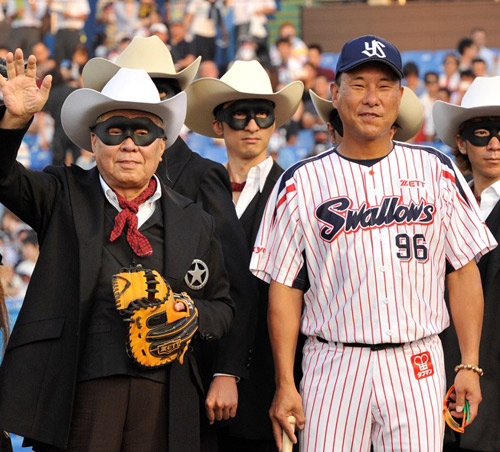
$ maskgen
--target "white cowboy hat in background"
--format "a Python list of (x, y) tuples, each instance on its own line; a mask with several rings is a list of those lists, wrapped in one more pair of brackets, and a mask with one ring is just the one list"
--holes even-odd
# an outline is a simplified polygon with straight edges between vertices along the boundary
[[(420, 101), (413, 91), (407, 87), (403, 87), (403, 94), (401, 100), (399, 112), (396, 121), (398, 127), (394, 136), (394, 140), (404, 142), (414, 137), (419, 131), (422, 125), (424, 118), (424, 112), (423, 107)], [(331, 101), (318, 96), (314, 91), (309, 90), (312, 101), (319, 116), (325, 124), (328, 123), (329, 115), (334, 108)]]
[(82, 73), (83, 85), (85, 87), (101, 91), (105, 84), (117, 73), (120, 68), (143, 69), (152, 77), (176, 79), (182, 91), (186, 89), (195, 77), (201, 61), (201, 57), (199, 57), (187, 67), (179, 72), (176, 72), (173, 60), (170, 52), (168, 48), (161, 40), (158, 36), (142, 37), (136, 36), (117, 58), (114, 63), (106, 59), (98, 57), (90, 59), (85, 65)]
[(455, 138), (459, 131), (460, 125), (466, 121), (475, 118), (494, 116), (500, 116), (500, 76), (493, 77), (477, 77), (472, 83), (464, 95), (460, 106), (437, 100), (433, 107), (433, 117), (436, 133), (443, 142), (456, 150), (457, 146)]
[(211, 137), (220, 138), (213, 130), (212, 123), (214, 119), (213, 110), (219, 105), (231, 101), (243, 99), (265, 99), (271, 101), (275, 104), (274, 110), (276, 127), (283, 125), (293, 116), (301, 101), (304, 89), (302, 81), (294, 81), (274, 94), (269, 76), (258, 60), (250, 61), (235, 61), (231, 67), (220, 79), (212, 78), (202, 78), (193, 82), (186, 91), (188, 98), (186, 120), (186, 126), (197, 133)]
[(107, 112), (126, 109), (144, 111), (158, 116), (163, 122), (166, 138), (166, 149), (177, 139), (184, 122), (186, 109), (186, 92), (181, 92), (169, 99), (161, 101), (157, 88), (146, 71), (141, 69), (133, 69), (121, 68), (103, 88), (101, 92), (88, 88), (82, 88), (72, 92), (64, 102), (61, 112), (62, 127), (68, 136), (78, 147), (91, 151), (90, 127), (94, 126), (98, 117)]

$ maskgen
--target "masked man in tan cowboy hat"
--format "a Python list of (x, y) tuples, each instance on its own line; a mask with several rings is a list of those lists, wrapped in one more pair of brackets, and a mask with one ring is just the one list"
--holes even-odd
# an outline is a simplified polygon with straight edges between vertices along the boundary
[[(288, 121), (297, 109), (303, 94), (303, 83), (296, 81), (274, 94), (267, 72), (257, 61), (236, 61), (221, 79), (203, 78), (192, 83), (188, 89), (188, 111), (185, 124), (197, 133), (216, 138), (223, 138), (227, 149), (228, 160), (226, 167), (232, 183), (232, 197), (237, 216), (246, 236), (245, 247), (251, 252), (269, 194), (283, 170), (267, 155), (267, 147), (274, 130)], [(247, 361), (250, 372), (249, 378), (243, 379), (238, 383), (233, 376), (214, 377), (206, 401), (207, 415), (211, 423), (218, 420), (236, 416), (227, 427), (219, 431), (220, 451), (248, 451), (263, 452), (275, 450), (270, 420), (267, 414), (274, 390), (274, 372), (267, 328), (268, 285), (255, 279), (259, 289), (259, 295), (255, 300), (255, 310), (241, 314), (237, 312), (231, 334), (237, 337), (248, 333), (247, 325), (251, 326), (252, 343), (250, 352), (243, 348), (235, 349), (234, 353)]]
[[(401, 100), (398, 116), (394, 125), (394, 140), (404, 142), (411, 140), (419, 131), (423, 122), (423, 108), (421, 103), (412, 90), (407, 87), (403, 87), (403, 94)], [(327, 126), (332, 144), (340, 144), (343, 134), (343, 126), (337, 111), (333, 106), (332, 101), (318, 96), (313, 90), (309, 90), (313, 104), (320, 118)]]
[[(245, 236), (234, 210), (231, 198), (231, 187), (227, 172), (222, 165), (205, 158), (190, 150), (180, 136), (171, 146), (166, 148), (163, 159), (158, 168), (157, 175), (166, 185), (201, 205), (203, 209), (214, 217), (216, 231), (221, 240), (225, 265), (230, 281), (230, 294), (236, 306), (236, 310), (244, 319), (254, 307), (258, 292), (254, 280), (248, 271), (247, 261), (250, 255), (246, 243)], [(114, 63), (102, 58), (91, 59), (83, 69), (83, 86), (100, 90), (111, 76), (121, 67), (146, 70), (157, 87), (162, 98), (168, 98), (186, 89), (195, 76), (202, 57), (198, 57), (188, 68), (176, 73), (169, 50), (156, 36), (145, 38), (136, 36)], [(214, 361), (211, 373), (228, 374), (244, 378), (248, 377), (247, 357), (252, 344), (250, 325), (241, 325), (248, 331), (233, 337), (233, 331), (217, 344), (217, 357)], [(242, 349), (246, 349), (245, 354), (238, 353)]]
[[(182, 366), (177, 360), (165, 367), (145, 369), (136, 365), (126, 352), (127, 328), (115, 306), (111, 277), (133, 263), (156, 270), (165, 277), (174, 292), (185, 292), (191, 296), (199, 313), (196, 341), (210, 341), (222, 337), (230, 327), (234, 313), (219, 243), (214, 231), (213, 220), (191, 201), (167, 187), (154, 175), (165, 148), (175, 141), (184, 121), (186, 105), (185, 92), (162, 101), (154, 84), (144, 70), (122, 68), (106, 83), (101, 92), (84, 88), (73, 92), (66, 100), (62, 110), (62, 123), (67, 134), (78, 146), (94, 151), (97, 166), (88, 172), (77, 167), (49, 167), (42, 172), (28, 170), (16, 162), (17, 149), (34, 114), (42, 108), (50, 90), (50, 78), (46, 77), (38, 89), (36, 83), (36, 58), (30, 55), (25, 72), (22, 51), (7, 55), (8, 81), (0, 77), (5, 106), (0, 121), (0, 136), (3, 144), (0, 156), (0, 201), (37, 231), (40, 244), (40, 255), (0, 369), (0, 429), (20, 434), (38, 451), (195, 451), (199, 450), (199, 395), (201, 391), (196, 363), (191, 351), (187, 351)], [(193, 282), (203, 287), (192, 289)], [(176, 303), (175, 311), (184, 309)]]
[[(451, 148), (460, 169), (472, 173), (471, 187), (478, 202), (482, 218), (498, 242), (500, 235), (500, 76), (488, 78), (484, 77), (476, 78), (466, 92), (460, 106), (438, 101), (433, 108), (433, 113), (437, 134)], [(464, 434), (458, 435), (448, 430), (445, 439), (444, 451), (495, 451), (499, 449), (500, 433), (498, 429), (498, 407), (500, 403), (500, 389), (498, 384), (500, 376), (500, 335), (498, 329), (498, 323), (500, 319), (500, 306), (498, 302), (500, 276), (499, 251), (498, 247), (481, 259), (478, 264), (481, 276), (485, 302), (479, 362), (484, 370), (484, 376), (480, 379), (483, 397), (479, 416), (475, 422), (466, 428)], [(450, 328), (442, 334), (448, 378), (451, 383), (455, 374), (454, 368), (460, 359), (458, 343), (454, 328)]]

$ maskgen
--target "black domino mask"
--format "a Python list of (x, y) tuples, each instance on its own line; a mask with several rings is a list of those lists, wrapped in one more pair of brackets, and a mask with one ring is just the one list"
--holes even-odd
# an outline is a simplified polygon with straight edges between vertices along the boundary
[[(473, 145), (478, 147), (482, 147), (487, 146), (491, 139), (495, 136), (500, 142), (500, 118), (496, 120), (488, 120), (477, 122), (472, 123), (465, 127), (460, 134), (462, 138), (467, 140)], [(479, 130), (488, 132), (487, 134), (485, 133), (479, 136), (475, 132)]]
[(244, 130), (252, 118), (253, 118), (259, 127), (265, 129), (270, 127), (275, 123), (274, 107), (274, 103), (270, 101), (262, 99), (256, 99), (248, 100), (247, 99), (237, 101), (224, 108), (220, 105), (214, 110), (214, 115), (217, 120), (228, 124), (233, 130)]
[(138, 146), (148, 146), (154, 142), (157, 138), (166, 138), (164, 130), (153, 122), (150, 118), (142, 117), (127, 118), (123, 116), (114, 116), (102, 122), (101, 122), (90, 128), (104, 144), (111, 146), (119, 145), (128, 138), (131, 138), (134, 143)]

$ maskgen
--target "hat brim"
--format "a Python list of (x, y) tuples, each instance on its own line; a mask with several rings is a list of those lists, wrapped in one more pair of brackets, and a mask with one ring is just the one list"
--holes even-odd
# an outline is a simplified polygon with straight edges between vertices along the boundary
[(157, 103), (131, 102), (117, 101), (95, 90), (87, 88), (82, 88), (71, 93), (64, 102), (61, 112), (61, 118), (63, 129), (70, 140), (82, 149), (93, 151), (90, 136), (90, 127), (94, 126), (98, 117), (108, 112), (118, 110), (138, 110), (156, 115), (162, 120), (166, 137), (166, 148), (172, 145), (179, 135), (184, 122), (186, 107), (186, 94), (182, 92), (171, 98)]
[(500, 105), (481, 106), (468, 108), (440, 101), (436, 101), (434, 105), (432, 114), (436, 133), (442, 141), (453, 149), (457, 149), (456, 136), (459, 132), (460, 125), (466, 121), (476, 118), (494, 116), (500, 116)]
[(297, 109), (302, 98), (303, 90), (303, 83), (299, 81), (294, 81), (276, 93), (264, 94), (259, 94), (243, 92), (238, 91), (219, 79), (211, 78), (205, 78), (194, 81), (187, 89), (187, 111), (185, 125), (196, 133), (215, 138), (221, 138), (213, 130), (212, 123), (214, 119), (213, 110), (219, 105), (232, 101), (243, 99), (265, 99), (273, 102), (275, 106), (274, 110), (276, 127), (279, 127), (289, 121)]
[[(84, 67), (82, 73), (83, 87), (101, 91), (106, 84), (122, 67), (106, 59), (99, 57), (95, 57), (88, 61)], [(177, 80), (182, 91), (185, 91), (197, 74), (201, 60), (201, 55), (186, 68), (178, 72), (168, 73), (170, 72), (148, 72), (149, 77), (168, 78)], [(145, 69), (142, 67), (135, 67), (132, 63), (126, 66), (131, 69)]]
[[(424, 114), (423, 107), (418, 98), (409, 87), (403, 87), (403, 95), (401, 99), (399, 112), (395, 122), (397, 126), (397, 129), (394, 136), (394, 140), (404, 142), (410, 140), (419, 132), (424, 120)], [(329, 121), (329, 117), (330, 113), (334, 108), (331, 101), (318, 96), (314, 91), (310, 90), (311, 99), (320, 118), (326, 125)]]
[(409, 87), (404, 86), (398, 115), (395, 122), (397, 127), (393, 140), (405, 142), (415, 137), (421, 129), (424, 119), (424, 109), (422, 103), (413, 91)]

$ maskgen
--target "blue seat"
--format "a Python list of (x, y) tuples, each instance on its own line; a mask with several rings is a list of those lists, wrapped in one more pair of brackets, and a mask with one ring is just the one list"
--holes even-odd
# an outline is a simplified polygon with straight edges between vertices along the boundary
[(43, 170), (48, 165), (52, 164), (52, 154), (50, 150), (45, 151), (40, 148), (36, 146), (30, 149), (30, 155), (31, 159), (30, 166), (31, 169), (39, 170)]
[(222, 164), (227, 162), (227, 152), (225, 147), (213, 144), (209, 145), (210, 146), (205, 147), (204, 151), (201, 155), (206, 158)]
[(409, 62), (414, 62), (418, 66), (419, 70), (419, 74), (422, 79), (426, 72), (432, 71), (437, 72), (439, 67), (436, 67), (434, 56), (434, 52), (427, 50), (415, 50), (413, 51), (404, 51), (401, 53), (403, 65)]
[(299, 147), (295, 145), (286, 146), (279, 150), (277, 159), (278, 163), (282, 168), (286, 169), (288, 168), (297, 162), (307, 157), (310, 153), (307, 149), (303, 147)]
[(295, 146), (303, 148), (308, 148), (310, 153), (315, 143), (313, 131), (310, 129), (301, 129), (297, 134), (297, 139), (295, 143), (294, 142)]
[(205, 147), (210, 146), (213, 144), (212, 138), (192, 132), (186, 137), (186, 142), (189, 148), (194, 151), (200, 153), (198, 154), (203, 155), (203, 151)]
[(339, 55), (339, 53), (323, 53), (321, 59), (321, 67), (332, 70), (332, 71), (336, 71), (336, 67)]

